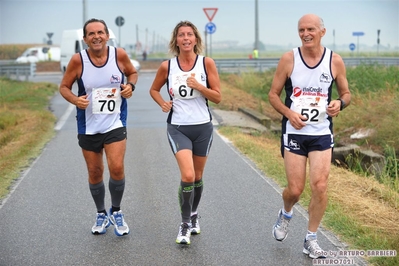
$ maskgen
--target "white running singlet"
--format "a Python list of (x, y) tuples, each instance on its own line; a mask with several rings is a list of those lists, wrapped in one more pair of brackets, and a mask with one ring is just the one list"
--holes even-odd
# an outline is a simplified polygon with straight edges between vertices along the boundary
[(117, 64), (117, 52), (115, 47), (108, 46), (108, 57), (106, 63), (102, 66), (95, 66), (90, 59), (86, 49), (80, 52), (82, 63), (82, 73), (80, 79), (78, 79), (78, 96), (88, 95), (87, 99), (91, 102), (85, 110), (77, 108), (78, 134), (82, 134), (91, 135), (101, 133), (105, 133), (120, 127), (126, 126), (127, 110), (127, 103), (125, 98), (121, 97), (120, 93), (121, 89), (120, 85), (124, 82), (124, 77)]
[(285, 103), (290, 109), (307, 117), (306, 126), (299, 130), (295, 129), (287, 118), (283, 117), (282, 125), (283, 129), (283, 134), (296, 134), (316, 136), (332, 134), (332, 119), (326, 113), (327, 106), (331, 100), (332, 85), (334, 80), (331, 71), (332, 51), (324, 47), (324, 52), (322, 58), (318, 64), (313, 67), (309, 67), (303, 60), (300, 48), (293, 48), (294, 58), (294, 65), (292, 73), (285, 83), (285, 88), (286, 96)]
[(174, 125), (192, 125), (203, 124), (211, 121), (211, 116), (208, 105), (207, 99), (198, 91), (187, 86), (186, 81), (189, 76), (195, 77), (198, 82), (208, 88), (207, 75), (205, 67), (205, 57), (198, 54), (193, 68), (189, 71), (185, 71), (181, 70), (178, 60), (178, 56), (169, 60), (169, 65), (167, 85), (169, 95), (173, 102), (173, 106), (168, 116), (167, 122)]

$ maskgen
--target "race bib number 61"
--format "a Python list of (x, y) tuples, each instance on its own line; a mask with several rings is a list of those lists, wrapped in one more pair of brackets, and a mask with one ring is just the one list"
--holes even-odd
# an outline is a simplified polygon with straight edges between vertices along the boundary
[(93, 89), (92, 98), (92, 110), (93, 114), (111, 114), (117, 112), (119, 112), (121, 105), (122, 99), (120, 94), (120, 90), (116, 88), (95, 88), (97, 89)]

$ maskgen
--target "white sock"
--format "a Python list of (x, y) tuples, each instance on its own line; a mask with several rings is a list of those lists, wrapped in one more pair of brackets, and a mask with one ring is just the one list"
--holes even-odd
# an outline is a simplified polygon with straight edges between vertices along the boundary
[(312, 232), (308, 230), (305, 238), (306, 238), (307, 241), (310, 237), (314, 239), (317, 239), (317, 232)]
[(286, 211), (283, 206), (282, 211), (283, 215), (287, 217), (292, 217), (293, 213), (293, 209), (292, 208), (290, 212), (286, 212)]

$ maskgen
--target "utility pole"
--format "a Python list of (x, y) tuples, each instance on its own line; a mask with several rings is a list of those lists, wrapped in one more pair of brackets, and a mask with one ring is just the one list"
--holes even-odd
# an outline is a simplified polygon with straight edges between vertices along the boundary
[(141, 45), (139, 39), (139, 31), (138, 24), (136, 24), (136, 44), (135, 51), (136, 57), (138, 56), (139, 52), (141, 49)]
[(377, 32), (377, 57), (379, 54), (379, 50), (380, 40), (379, 36), (380, 38), (380, 29), (378, 29)]
[(83, 0), (83, 24), (81, 25), (84, 25), (87, 20), (87, 11), (86, 7), (87, 5), (87, 1), (85, 0)]
[(148, 49), (148, 28), (146, 28), (145, 43), (144, 51), (147, 51)]
[(255, 42), (254, 46), (256, 46), (253, 48), (259, 50), (259, 30), (258, 13), (258, 0), (255, 0)]
[(335, 51), (335, 29), (333, 29), (333, 51)]
[(153, 31), (152, 46), (151, 50), (154, 51), (155, 49), (155, 31)]

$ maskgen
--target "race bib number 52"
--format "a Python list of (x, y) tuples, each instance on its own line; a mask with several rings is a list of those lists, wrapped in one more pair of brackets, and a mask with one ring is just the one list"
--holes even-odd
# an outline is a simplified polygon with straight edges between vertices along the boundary
[(325, 99), (321, 100), (320, 97), (299, 97), (301, 98), (296, 98), (294, 101), (294, 110), (307, 118), (308, 119), (304, 122), (307, 124), (316, 124), (324, 122), (324, 120), (326, 116), (326, 109), (327, 105)]
[(93, 114), (111, 114), (119, 111), (120, 109), (121, 104), (122, 100), (120, 93), (120, 89), (114, 88), (95, 88), (97, 89), (93, 89), (92, 98), (92, 110)]

